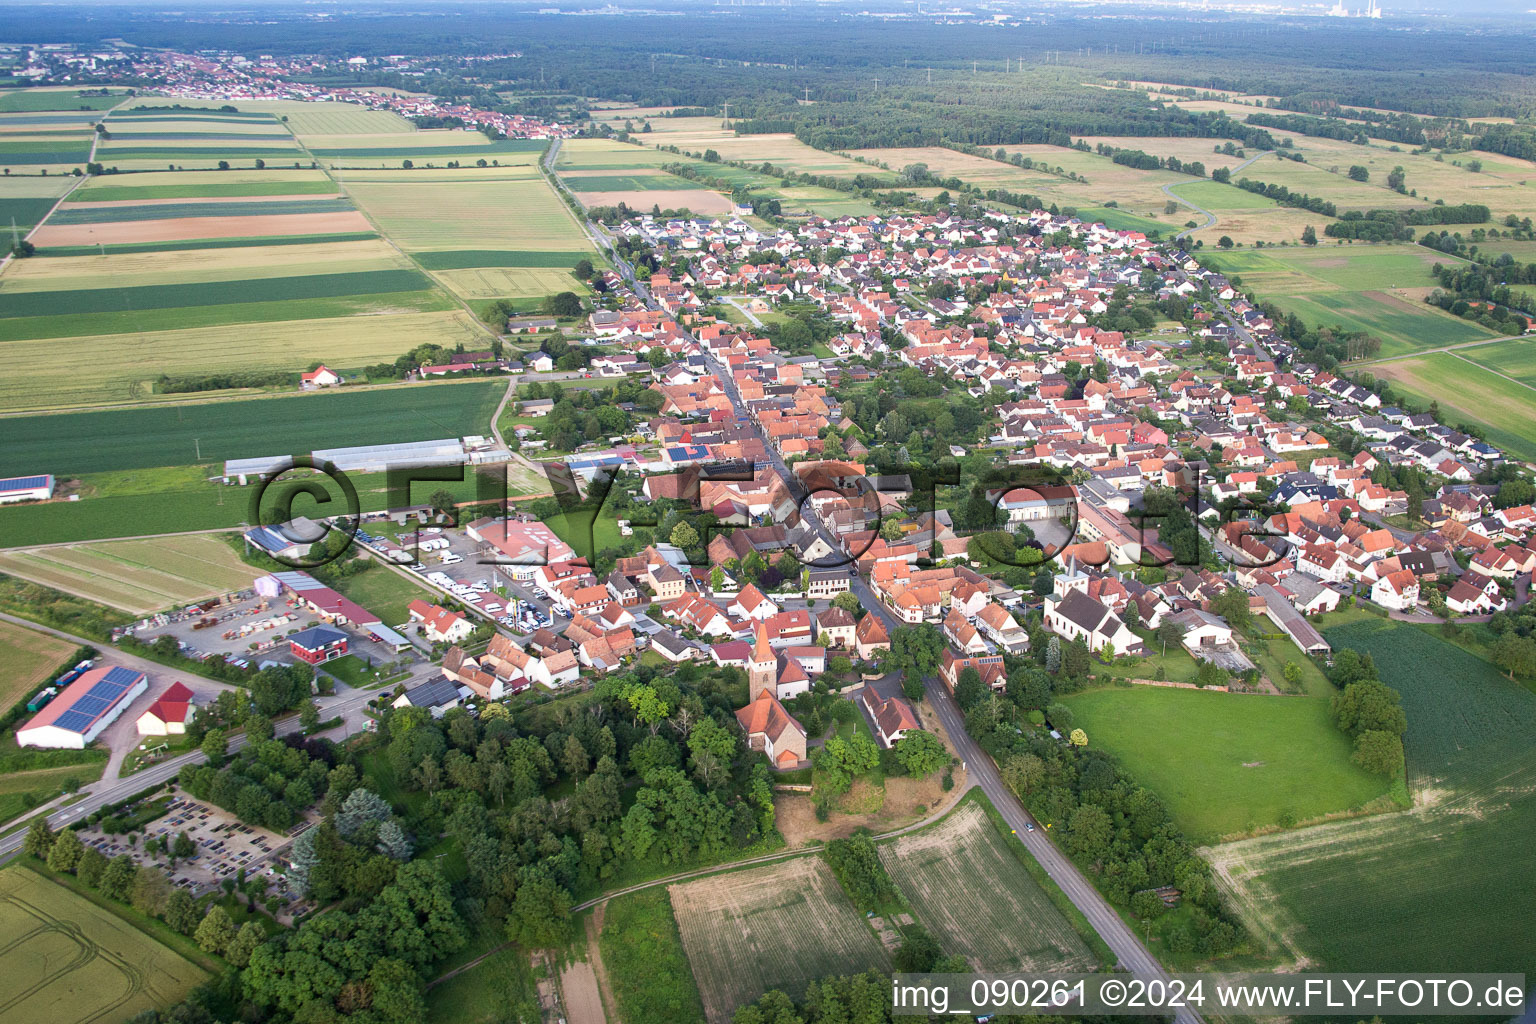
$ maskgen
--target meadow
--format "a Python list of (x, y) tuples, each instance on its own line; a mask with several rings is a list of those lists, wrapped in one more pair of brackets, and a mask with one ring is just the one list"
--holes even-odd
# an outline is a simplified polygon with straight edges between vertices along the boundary
[(1492, 348), (1512, 347), (1485, 357), (1480, 353), (1483, 345), (1443, 352), (1432, 352), (1410, 358), (1367, 364), (1365, 370), (1391, 381), (1395, 389), (1426, 409), (1431, 401), (1438, 401), (1444, 419), (1454, 423), (1469, 423), (1481, 426), (1489, 442), (1524, 460), (1536, 458), (1536, 424), (1531, 413), (1536, 404), (1536, 392), (1529, 386), (1501, 376), (1478, 364), (1485, 358), (1500, 361), (1499, 371), (1510, 376), (1529, 375), (1528, 362), (1516, 348), (1524, 342), (1497, 342)]
[(124, 1020), (141, 1011), (175, 1004), (194, 986), (208, 979), (207, 973), (106, 909), (35, 872), (16, 867), (0, 872), (0, 933), (8, 938), (0, 953), (0, 1008), (13, 1024), (87, 1024), (96, 1020)]
[(965, 803), (937, 825), (879, 847), (881, 860), (908, 905), (948, 955), (965, 955), (974, 970), (985, 972), (1064, 972), (1093, 970), (1097, 962), (1074, 929), (1031, 876), (977, 803)]
[(139, 402), (151, 394), (155, 380), (163, 373), (193, 375), (234, 370), (301, 370), (317, 359), (341, 371), (392, 359), (421, 344), (432, 343), (451, 349), (462, 342), (467, 348), (481, 347), (488, 339), (483, 327), (464, 311), (416, 312), (377, 306), (367, 315), (238, 324), (193, 329), (159, 330), (62, 340), (46, 339), (6, 342), (0, 350), (29, 369), (28, 375), (12, 375), (0, 382), (0, 412)]
[(1321, 698), (1240, 694), (1145, 686), (1100, 688), (1064, 699), (1092, 745), (1116, 755), (1133, 777), (1160, 796), (1181, 828), (1198, 843), (1278, 825), (1282, 820), (1304, 821), (1361, 808), (1387, 793), (1388, 780), (1372, 776), (1352, 763), (1349, 740), (1332, 723), (1327, 701)]
[(65, 192), (69, 190), (73, 182), (62, 177), (46, 178), (30, 177), (0, 177), (0, 227), (8, 228), (13, 223), (24, 233), (42, 220)]
[(1381, 356), (1408, 354), (1416, 350), (1491, 338), (1492, 332), (1430, 306), (1421, 299), (1434, 282), (1429, 272), (1432, 265), (1450, 258), (1415, 245), (1321, 246), (1211, 253), (1208, 259), (1224, 273), (1240, 276), (1243, 288), (1316, 326), (1341, 326), (1347, 331), (1364, 331), (1382, 338)]
[(658, 887), (613, 899), (596, 911), (601, 917), (598, 946), (618, 1004), (613, 1010), (627, 1024), (704, 1024), (704, 1010), (698, 986), (679, 934), (679, 928), (665, 889)]
[(470, 381), (241, 400), (221, 400), (145, 408), (16, 417), (3, 420), (8, 442), (0, 451), (0, 477), (46, 471), (62, 477), (93, 473), (219, 462), (230, 459), (369, 443), (382, 444), (487, 433), (490, 417), (506, 387), (499, 381)]
[(723, 1024), (737, 1007), (775, 988), (798, 1000), (811, 980), (829, 975), (888, 969), (889, 957), (872, 929), (855, 910), (823, 859), (807, 857), (759, 868), (720, 875), (672, 886), (668, 889), (682, 942), (700, 991), (707, 1019), (713, 1024)]
[(0, 663), (6, 667), (5, 675), (0, 680), (0, 714), (9, 709), (57, 670), (76, 650), (75, 645), (46, 634), (7, 622), (0, 622)]
[(0, 551), (0, 571), (139, 615), (147, 615), (249, 586), (255, 574), (220, 537), (204, 534), (172, 537)]
[(1491, 665), (1421, 628), (1373, 619), (1324, 630), (1335, 649), (1352, 648), (1371, 655), (1384, 681), (1399, 690), (1408, 721), (1405, 749), (1414, 810), (1236, 843), (1212, 851), (1217, 872), (1258, 935), (1274, 949), (1329, 971), (1434, 970), (1454, 962), (1459, 970), (1518, 970), (1536, 960), (1536, 935), (1528, 926), (1536, 912), (1536, 889), (1512, 866), (1527, 862), (1536, 833), (1536, 759), (1528, 740), (1536, 724), (1536, 694), (1506, 679)]

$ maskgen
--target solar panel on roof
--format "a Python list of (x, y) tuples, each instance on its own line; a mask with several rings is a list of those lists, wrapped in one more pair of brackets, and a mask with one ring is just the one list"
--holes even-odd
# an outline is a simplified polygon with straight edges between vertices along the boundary
[(45, 486), (48, 480), (48, 476), (30, 476), (26, 477), (11, 478), (0, 480), (0, 491), (9, 491), (33, 489)]
[(110, 682), (119, 683), (127, 687), (137, 682), (140, 675), (137, 671), (120, 666), (112, 666), (102, 679)]
[(72, 704), (70, 709), (93, 717), (97, 716), (108, 707), (110, 702), (103, 699), (85, 695), (78, 699)]
[(83, 733), (95, 720), (94, 716), (84, 714), (72, 708), (59, 716), (53, 723), (56, 727), (70, 731)]

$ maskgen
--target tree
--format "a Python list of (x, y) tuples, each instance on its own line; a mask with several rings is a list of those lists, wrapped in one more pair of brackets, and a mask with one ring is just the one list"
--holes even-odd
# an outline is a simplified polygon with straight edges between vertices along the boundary
[(698, 544), (700, 539), (696, 530), (686, 522), (679, 522), (673, 529), (669, 537), (672, 544), (677, 547), (686, 551), (694, 549)]
[(1314, 246), (1318, 244), (1318, 237), (1314, 226), (1309, 224), (1304, 227), (1301, 236), (1301, 240), (1304, 245), (1310, 246)]
[(861, 611), (862, 605), (858, 596), (851, 591), (846, 591), (835, 596), (831, 602), (832, 607), (840, 609), (856, 615)]
[(1282, 670), (1282, 676), (1287, 683), (1294, 686), (1300, 683), (1303, 675), (1303, 671), (1300, 665), (1293, 661), (1287, 661)]
[(1405, 193), (1406, 189), (1405, 172), (1403, 166), (1399, 165), (1394, 167), (1392, 171), (1387, 174), (1386, 183), (1388, 187), (1399, 193)]
[(91, 888), (98, 888), (108, 864), (107, 858), (93, 847), (88, 846), (83, 850), (75, 872), (81, 883)]
[(1210, 611), (1224, 618), (1234, 630), (1245, 630), (1251, 621), (1248, 593), (1236, 586), (1228, 588), (1210, 602)]
[(1088, 744), (1088, 739), (1084, 730), (1080, 728), (1074, 728), (1069, 735), (1069, 742), (1076, 747), (1084, 747)]
[(1352, 165), (1348, 171), (1348, 177), (1354, 181), (1365, 182), (1369, 181), (1369, 170), (1366, 166), (1360, 165)]
[(60, 872), (73, 872), (78, 864), (82, 852), (83, 846), (78, 836), (73, 830), (65, 829), (55, 839), (46, 856), (46, 863), (50, 869)]
[(1166, 618), (1157, 628), (1155, 636), (1162, 646), (1162, 653), (1166, 655), (1167, 646), (1171, 642), (1176, 643), (1181, 642), (1186, 632), (1185, 627)]
[(1028, 794), (1043, 781), (1045, 774), (1045, 762), (1036, 754), (1021, 754), (1010, 757), (1001, 767), (1001, 775), (1005, 783), (1018, 795), (1023, 796)]
[(244, 968), (257, 948), (266, 941), (266, 933), (255, 921), (247, 921), (240, 928), (233, 939), (227, 945), (224, 952), (225, 959), (238, 968)]
[(55, 834), (49, 826), (44, 815), (34, 819), (29, 827), (27, 835), (24, 841), (24, 849), (27, 854), (39, 859), (46, 859), (56, 840)]
[(122, 854), (110, 861), (102, 875), (98, 889), (106, 897), (122, 902), (127, 902), (131, 896), (134, 882), (138, 869), (131, 855)]
[(1228, 235), (1222, 235), (1217, 242), (1218, 246), (1223, 249), (1229, 249), (1234, 247), (1235, 243)]
[(903, 672), (902, 681), (902, 692), (907, 699), (915, 702), (923, 699), (925, 691), (922, 676), (914, 669), (909, 667)]
[(592, 263), (589, 259), (583, 258), (576, 262), (572, 272), (575, 277), (582, 280), (588, 280), (594, 275), (594, 267)]
[(1381, 730), (1369, 730), (1356, 737), (1354, 745), (1353, 761), (1367, 771), (1384, 776), (1395, 776), (1402, 771), (1404, 763), (1404, 750), (1400, 736)]
[(1522, 637), (1510, 631), (1501, 636), (1494, 645), (1492, 652), (1492, 658), (1495, 664), (1506, 672), (1511, 680), (1517, 675), (1527, 677), (1536, 673), (1536, 640), (1529, 637)]
[(387, 857), (398, 862), (410, 861), (413, 851), (413, 845), (403, 829), (397, 822), (391, 819), (383, 822), (379, 827), (376, 848)]
[(389, 804), (370, 790), (359, 788), (350, 793), (335, 816), (336, 831), (344, 838), (352, 839), (358, 836), (370, 825), (385, 822), (392, 814)]
[(1228, 672), (1214, 662), (1201, 660), (1197, 669), (1195, 681), (1198, 686), (1204, 688), (1213, 688), (1227, 685), (1229, 678)]
[(1406, 715), (1400, 705), (1400, 696), (1396, 690), (1375, 679), (1362, 679), (1348, 685), (1339, 693), (1333, 696), (1331, 704), (1335, 719), (1340, 728), (1352, 737), (1368, 731), (1384, 731), (1400, 737), (1406, 730)]
[(1076, 856), (1095, 861), (1106, 853), (1113, 834), (1113, 823), (1108, 813), (1102, 808), (1094, 804), (1084, 804), (1072, 812), (1068, 820), (1066, 846)]
[(1053, 728), (1060, 732), (1065, 733), (1072, 728), (1074, 721), (1074, 716), (1071, 708), (1064, 704), (1057, 702), (1049, 705), (1046, 709), (1046, 716), (1049, 720)]
[(921, 676), (930, 676), (936, 672), (944, 647), (943, 637), (933, 625), (924, 623), (917, 625), (902, 625), (891, 633), (891, 653), (896, 665), (912, 668)]
[(313, 701), (305, 701), (300, 708), (300, 722), (302, 730), (306, 733), (312, 733), (317, 729), (320, 723), (320, 714), (318, 706)]
[(975, 666), (967, 666), (961, 672), (954, 691), (956, 702), (963, 711), (968, 711), (987, 696), (988, 690)]
[(573, 318), (581, 316), (583, 310), (580, 298), (574, 292), (564, 291), (547, 298), (544, 304), (545, 312), (556, 317)]
[(222, 762), (226, 755), (227, 747), (227, 736), (223, 729), (213, 728), (206, 733), (200, 748), (210, 764), (217, 766)]
[(167, 899), (164, 917), (166, 924), (180, 934), (189, 935), (194, 932), (201, 920), (201, 914), (192, 895), (183, 888), (177, 888), (172, 891)]
[(907, 732), (895, 745), (896, 756), (910, 776), (921, 778), (933, 774), (947, 765), (950, 760), (950, 753), (933, 734), (918, 729)]

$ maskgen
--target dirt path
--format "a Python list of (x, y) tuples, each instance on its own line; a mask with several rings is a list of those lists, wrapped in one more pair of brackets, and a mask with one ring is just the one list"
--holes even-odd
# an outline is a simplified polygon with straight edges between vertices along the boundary
[(588, 941), (588, 960), (579, 966), (585, 967), (589, 979), (581, 983), (587, 987), (585, 1017), (582, 1008), (582, 995), (571, 988), (567, 988), (567, 1007), (572, 1024), (603, 1024), (605, 1018), (611, 1024), (621, 1024), (616, 999), (602, 960), (599, 940), (607, 904), (599, 903), (585, 922)]

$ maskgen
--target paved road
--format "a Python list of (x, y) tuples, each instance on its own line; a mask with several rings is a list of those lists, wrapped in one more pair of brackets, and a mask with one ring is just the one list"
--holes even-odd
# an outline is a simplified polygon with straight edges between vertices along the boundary
[[(1041, 865), (1113, 951), (1121, 967), (1139, 976), (1165, 978), (1168, 973), (1087, 879), (1051, 842), (1043, 828), (1027, 831), (1032, 819), (1012, 792), (1004, 784), (993, 761), (965, 731), (963, 717), (945, 687), (937, 680), (929, 679), (925, 691), (973, 779)], [(860, 575), (850, 579), (851, 588), (866, 609), (879, 616), (889, 630), (900, 624)], [(711, 358), (711, 367), (720, 379), (738, 416), (746, 413), (728, 369)], [(795, 494), (801, 487), (769, 444), (768, 449), (774, 466)], [(831, 535), (807, 505), (801, 514), (822, 538), (838, 550)], [(1179, 1024), (1199, 1024), (1201, 1017), (1187, 1010), (1175, 1017)]]
[[(584, 217), (574, 217), (593, 243), (606, 257), (637, 296), (649, 306), (652, 301), (647, 286), (638, 281), (632, 265), (618, 254), (606, 229)], [(541, 168), (554, 188), (584, 210), (585, 206), (568, 190), (555, 172), (555, 167), (563, 140), (555, 139), (548, 148), (541, 163)]]
[[(1181, 231), (1173, 236), (1173, 241), (1177, 242), (1193, 232), (1213, 226), (1217, 221), (1217, 216), (1212, 212), (1175, 193), (1173, 189), (1188, 182), (1176, 182), (1163, 185), (1162, 190), (1171, 200), (1194, 210), (1207, 218), (1206, 223)], [(1266, 150), (1258, 153), (1230, 169), (1234, 175), (1272, 151)]]
[[(1027, 830), (1033, 819), (1003, 782), (992, 760), (965, 731), (963, 716), (945, 687), (936, 680), (929, 680), (926, 689), (928, 699), (934, 708), (966, 766), (969, 777), (976, 782), (1031, 854), (1079, 910), (1116, 956), (1120, 967), (1144, 978), (1167, 978), (1167, 972), (1107, 902), (1072, 863), (1054, 845), (1043, 828)], [(1202, 1018), (1186, 1009), (1174, 1018), (1181, 1024), (1197, 1024)]]

